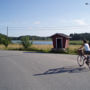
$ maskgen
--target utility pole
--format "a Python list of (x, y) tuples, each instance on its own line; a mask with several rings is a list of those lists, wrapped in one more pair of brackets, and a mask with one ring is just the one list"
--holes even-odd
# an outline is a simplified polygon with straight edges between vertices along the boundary
[(8, 42), (8, 25), (7, 27), (7, 44)]
[(7, 38), (8, 36), (8, 25), (7, 27)]

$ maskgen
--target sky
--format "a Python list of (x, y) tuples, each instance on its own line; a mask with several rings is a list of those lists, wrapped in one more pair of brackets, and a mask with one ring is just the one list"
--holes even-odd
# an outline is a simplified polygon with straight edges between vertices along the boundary
[[(50, 36), (56, 33), (63, 33), (68, 35), (72, 33), (90, 33), (90, 0), (0, 0), (0, 33), (7, 34), (7, 26), (8, 28), (8, 35), (11, 36), (31, 35), (46, 36)], [(88, 5), (84, 4), (87, 3), (88, 3)]]

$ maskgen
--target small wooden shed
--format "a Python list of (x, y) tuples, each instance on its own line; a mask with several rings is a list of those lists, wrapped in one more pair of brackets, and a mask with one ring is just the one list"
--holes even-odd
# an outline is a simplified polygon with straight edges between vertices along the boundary
[(51, 36), (53, 43), (54, 50), (55, 49), (65, 49), (69, 47), (69, 41), (70, 37), (69, 36), (62, 33), (57, 33)]

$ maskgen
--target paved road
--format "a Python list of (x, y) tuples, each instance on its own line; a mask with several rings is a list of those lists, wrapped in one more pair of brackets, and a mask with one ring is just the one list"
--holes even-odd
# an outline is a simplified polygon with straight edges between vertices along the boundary
[(78, 66), (76, 60), (77, 55), (69, 55), (57, 54), (53, 54), (35, 53), (31, 53), (15, 51), (0, 51), (0, 90), (90, 90), (90, 72), (86, 66), (81, 68), (79, 67)]

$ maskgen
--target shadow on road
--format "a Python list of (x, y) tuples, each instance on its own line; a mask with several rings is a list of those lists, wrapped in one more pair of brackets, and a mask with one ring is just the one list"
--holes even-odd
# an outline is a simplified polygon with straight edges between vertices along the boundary
[(72, 66), (68, 66), (66, 67), (56, 68), (54, 69), (50, 69), (44, 72), (45, 73), (35, 74), (33, 76), (45, 75), (54, 74), (69, 73), (75, 73), (88, 72), (90, 70), (88, 68), (82, 67)]

